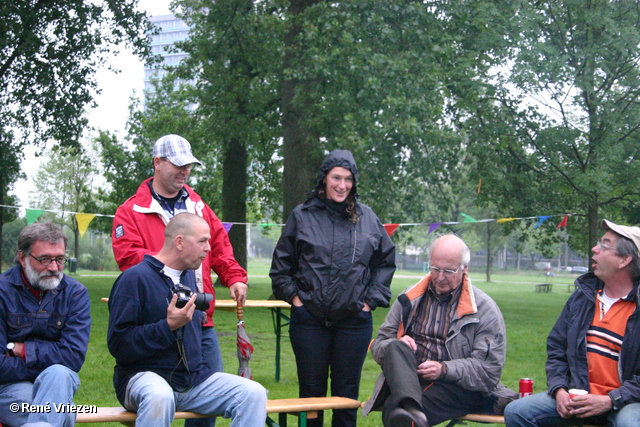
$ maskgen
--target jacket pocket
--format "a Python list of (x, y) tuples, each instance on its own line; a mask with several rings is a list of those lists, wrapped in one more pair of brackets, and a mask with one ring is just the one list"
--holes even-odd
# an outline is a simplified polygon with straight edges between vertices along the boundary
[(352, 263), (359, 263), (365, 266), (369, 266), (373, 254), (379, 249), (380, 243), (380, 237), (373, 234), (363, 233), (354, 230), (352, 238), (353, 247), (352, 248)]
[(14, 341), (19, 342), (24, 342), (26, 337), (29, 336), (33, 328), (34, 319), (29, 314), (15, 313), (9, 313), (7, 321), (8, 330), (7, 333), (7, 338), (8, 342)]

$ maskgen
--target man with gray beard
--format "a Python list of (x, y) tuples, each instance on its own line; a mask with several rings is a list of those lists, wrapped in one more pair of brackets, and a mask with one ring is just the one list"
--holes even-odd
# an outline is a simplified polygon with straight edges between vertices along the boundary
[(75, 422), (75, 413), (57, 409), (73, 407), (73, 397), (80, 383), (78, 373), (84, 361), (89, 339), (90, 327), (90, 303), (87, 289), (76, 280), (62, 273), (66, 259), (67, 238), (61, 229), (50, 223), (34, 223), (24, 228), (19, 237), (15, 265), (0, 276), (0, 345), (5, 355), (0, 354), (0, 423), (6, 426), (72, 426)]

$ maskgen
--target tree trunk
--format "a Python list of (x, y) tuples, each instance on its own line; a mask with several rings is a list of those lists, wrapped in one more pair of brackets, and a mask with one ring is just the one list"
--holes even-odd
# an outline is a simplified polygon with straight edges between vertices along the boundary
[(234, 139), (225, 142), (225, 149), (222, 162), (223, 179), (222, 188), (222, 220), (226, 222), (243, 223), (241, 224), (234, 224), (229, 233), (229, 238), (233, 248), (235, 259), (246, 271), (247, 267), (247, 250), (246, 229), (247, 215), (246, 200), (248, 156), (247, 150), (240, 140)]
[[(322, 154), (318, 147), (319, 136), (305, 122), (305, 106), (311, 101), (302, 102), (295, 97), (305, 94), (305, 82), (295, 78), (291, 79), (284, 77), (281, 85), (282, 97), (283, 159), (283, 221), (287, 220), (288, 216), (295, 206), (304, 201), (309, 192), (313, 189), (318, 169), (322, 160)], [(303, 48), (300, 44), (298, 39), (301, 29), (300, 16), (305, 9), (320, 2), (320, 0), (291, 0), (288, 9), (293, 18), (290, 26), (285, 36), (285, 53), (283, 63), (284, 71), (295, 65), (299, 50)]]
[(599, 206), (597, 202), (593, 202), (588, 208), (587, 216), (588, 224), (588, 233), (589, 239), (587, 243), (587, 247), (585, 249), (587, 257), (589, 260), (588, 266), (590, 270), (593, 263), (591, 248), (598, 241), (599, 241), (603, 233), (603, 232), (600, 226), (599, 210)]

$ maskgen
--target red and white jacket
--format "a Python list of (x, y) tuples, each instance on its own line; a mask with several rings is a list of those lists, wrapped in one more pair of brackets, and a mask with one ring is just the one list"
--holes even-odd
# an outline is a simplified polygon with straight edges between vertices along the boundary
[[(153, 198), (149, 186), (150, 178), (142, 182), (136, 193), (121, 205), (116, 211), (112, 231), (112, 246), (116, 262), (123, 271), (142, 261), (145, 254), (155, 255), (160, 251), (164, 243), (164, 230), (170, 218), (160, 204)], [(237, 282), (247, 283), (247, 272), (236, 262), (226, 230), (219, 219), (207, 204), (203, 202), (199, 195), (185, 184), (184, 189), (190, 194), (186, 201), (187, 210), (205, 219), (210, 226), (211, 238), (210, 242), (211, 250), (196, 273), (197, 286), (200, 291), (214, 295), (214, 300), (207, 311), (207, 322), (204, 326), (213, 326), (212, 318), (215, 304), (215, 293), (211, 276), (211, 271), (215, 272), (224, 286), (228, 287)]]

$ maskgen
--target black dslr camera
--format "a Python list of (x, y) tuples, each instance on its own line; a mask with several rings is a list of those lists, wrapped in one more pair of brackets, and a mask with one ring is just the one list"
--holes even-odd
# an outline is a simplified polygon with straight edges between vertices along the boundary
[[(191, 298), (194, 293), (190, 288), (181, 284), (176, 284), (173, 288), (173, 292), (177, 295), (176, 306), (178, 308), (183, 308)], [(206, 293), (195, 292), (196, 295), (195, 304), (196, 309), (203, 311), (206, 311), (209, 307), (210, 303), (213, 299), (213, 295)]]

